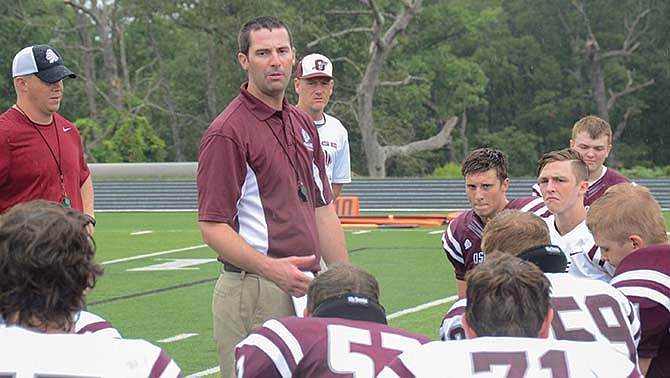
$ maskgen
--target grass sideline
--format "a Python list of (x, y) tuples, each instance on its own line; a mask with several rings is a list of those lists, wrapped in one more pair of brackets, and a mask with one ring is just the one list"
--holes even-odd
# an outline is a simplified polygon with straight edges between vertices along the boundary
[[(219, 274), (220, 264), (214, 261), (216, 255), (201, 242), (196, 213), (97, 213), (98, 225), (94, 236), (97, 246), (97, 260), (105, 265), (105, 272), (88, 298), (89, 310), (103, 316), (119, 329), (124, 337), (146, 339), (163, 347), (180, 366), (185, 376), (217, 366), (217, 352), (212, 338), (211, 303), (212, 288)], [(389, 314), (455, 295), (453, 271), (441, 248), (440, 232), (443, 228), (422, 227), (409, 229), (346, 230), (345, 234), (352, 262), (374, 274), (381, 286), (381, 301)], [(451, 303), (444, 304), (392, 319), (390, 325), (436, 338), (440, 321)], [(130, 270), (185, 260), (192, 265), (175, 270)], [(172, 342), (160, 342), (179, 335), (186, 338)], [(666, 224), (670, 224), (670, 213), (665, 212)], [(168, 253), (150, 256), (145, 255), (164, 251)]]
[[(212, 338), (211, 301), (212, 290), (220, 268), (213, 251), (203, 245), (198, 228), (196, 213), (100, 213), (94, 238), (97, 246), (97, 260), (105, 266), (105, 272), (88, 298), (89, 310), (106, 318), (126, 337), (146, 339), (163, 347), (179, 364), (185, 376), (218, 366), (216, 349)], [(455, 295), (453, 272), (441, 248), (440, 235), (441, 228), (424, 228), (408, 229), (346, 230), (345, 234), (352, 262), (374, 274), (381, 283), (381, 301), (389, 314)], [(440, 320), (450, 304), (443, 304), (432, 308), (392, 319), (390, 325), (437, 338)], [(195, 264), (176, 270), (129, 270), (174, 262), (177, 258)], [(198, 335), (173, 342), (158, 342), (160, 340), (193, 333)], [(134, 257), (170, 250), (174, 252), (140, 258)]]

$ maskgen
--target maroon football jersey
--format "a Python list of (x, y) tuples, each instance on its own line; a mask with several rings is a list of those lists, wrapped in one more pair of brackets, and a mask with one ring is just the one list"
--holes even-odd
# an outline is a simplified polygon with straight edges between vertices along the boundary
[(303, 318), (292, 317), (280, 319), (269, 320), (236, 346), (236, 363), (237, 377), (295, 377), (375, 377), (386, 364), (402, 352), (430, 341), (428, 337), (414, 334), (379, 323), (335, 318), (323, 318), (313, 317)]
[[(458, 280), (465, 280), (465, 273), (484, 260), (484, 254), (481, 250), (480, 246), (484, 225), (479, 217), (473, 210), (469, 210), (461, 214), (448, 225), (443, 235), (442, 239), (443, 247), (448, 258), (454, 267), (455, 275)], [(526, 212), (531, 212), (539, 216), (545, 217), (551, 215), (541, 198), (531, 197), (522, 197), (508, 202), (505, 209), (517, 209)]]
[(614, 185), (625, 182), (631, 182), (631, 180), (615, 171), (614, 170), (603, 167), (606, 171), (601, 177), (594, 182), (590, 184), (588, 189), (584, 197), (584, 206), (588, 208), (594, 201), (602, 196), (608, 188)]
[(638, 355), (643, 358), (654, 358), (646, 377), (670, 377), (670, 244), (661, 244), (637, 250), (623, 259), (616, 269), (611, 284), (625, 294), (631, 302), (638, 306), (641, 326), (641, 337), (638, 349)]

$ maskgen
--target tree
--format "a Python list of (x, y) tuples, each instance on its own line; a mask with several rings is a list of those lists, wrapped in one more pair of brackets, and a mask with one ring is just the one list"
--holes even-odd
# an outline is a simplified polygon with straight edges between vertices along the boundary
[[(334, 59), (347, 63), (360, 78), (356, 83), (351, 98), (352, 113), (360, 131), (363, 148), (367, 161), (366, 167), (369, 175), (375, 177), (384, 177), (387, 173), (387, 161), (393, 157), (408, 156), (442, 147), (451, 142), (451, 133), (458, 122), (458, 117), (446, 112), (449, 108), (445, 103), (452, 104), (442, 96), (445, 88), (440, 88), (441, 69), (445, 62), (432, 66), (413, 57), (429, 51), (437, 61), (442, 53), (448, 53), (448, 48), (443, 45), (435, 49), (416, 46), (419, 27), (408, 33), (408, 28), (424, 8), (422, 0), (392, 2), (384, 7), (376, 1), (360, 1), (362, 8), (332, 11), (330, 15), (347, 16), (347, 21), (339, 21), (337, 30), (327, 35), (321, 35), (307, 44), (308, 49), (323, 45), (324, 40), (335, 39), (349, 47), (347, 55)], [(461, 73), (477, 72), (474, 77), (467, 74), (463, 82), (470, 80), (474, 90), (463, 90), (456, 114), (463, 112), (469, 105), (465, 103), (483, 93), (485, 79), (477, 69), (469, 63), (461, 65)], [(357, 41), (367, 48), (351, 47), (352, 41)], [(365, 35), (361, 41), (351, 35)], [(439, 2), (430, 6), (444, 6), (445, 2)], [(455, 88), (466, 88), (452, 82)], [(453, 63), (466, 63), (454, 58)], [(365, 52), (357, 55), (356, 50)], [(472, 102), (480, 103), (479, 99)]]
[[(622, 19), (624, 33), (614, 37), (610, 36), (609, 46), (602, 46), (597, 35), (611, 33), (611, 30), (599, 31), (594, 30), (589, 12), (582, 1), (572, 0), (571, 4), (581, 17), (582, 24), (578, 26), (571, 26), (566, 20), (565, 27), (572, 40), (575, 53), (583, 54), (590, 81), (592, 97), (596, 105), (597, 114), (606, 121), (611, 122), (611, 114), (623, 98), (655, 83), (654, 77), (639, 83), (634, 77), (634, 68), (629, 62), (641, 45), (640, 39), (644, 37), (648, 28), (647, 17), (652, 9), (641, 2), (637, 3), (637, 8), (625, 7), (627, 10)], [(628, 104), (614, 127), (612, 138), (613, 144), (620, 139), (632, 115), (639, 113), (639, 104)], [(611, 165), (617, 166), (615, 150), (611, 151), (609, 159)], [(616, 67), (606, 67), (611, 60)]]

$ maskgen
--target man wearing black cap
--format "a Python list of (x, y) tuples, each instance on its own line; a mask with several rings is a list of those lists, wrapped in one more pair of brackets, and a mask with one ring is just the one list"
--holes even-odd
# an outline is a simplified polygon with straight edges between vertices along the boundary
[(13, 57), (12, 72), (16, 94), (16, 103), (0, 117), (0, 214), (16, 204), (36, 199), (43, 199), (61, 203), (65, 206), (75, 208), (87, 215), (91, 224), (95, 224), (94, 214), (93, 185), (85, 158), (80, 135), (74, 124), (58, 114), (64, 89), (62, 80), (67, 77), (76, 78), (75, 74), (64, 65), (61, 55), (53, 48), (47, 45), (35, 45), (24, 48)]
[(294, 317), (270, 320), (237, 345), (236, 352), (237, 377), (323, 377), (373, 377), (390, 361), (401, 352), (429, 341), (428, 337), (393, 328), (386, 325), (385, 309), (379, 303), (379, 286), (375, 278), (369, 273), (352, 265), (337, 264), (311, 281), (308, 290), (305, 318)]
[[(551, 301), (554, 312), (550, 337), (561, 340), (586, 341), (598, 341), (610, 344), (633, 362), (637, 361), (636, 346), (639, 340), (640, 321), (629, 300), (620, 292), (613, 287), (601, 281), (578, 277), (565, 272), (567, 258), (560, 248), (551, 244), (550, 234), (546, 223), (539, 217), (533, 214), (516, 210), (503, 210), (487, 223), (484, 229), (482, 239), (482, 248), (488, 260), (490, 255), (516, 256), (524, 260), (533, 262), (544, 272), (551, 284)], [(440, 331), (443, 340), (452, 340), (466, 337), (462, 321), (468, 298), (463, 298), (453, 305), (445, 316)]]

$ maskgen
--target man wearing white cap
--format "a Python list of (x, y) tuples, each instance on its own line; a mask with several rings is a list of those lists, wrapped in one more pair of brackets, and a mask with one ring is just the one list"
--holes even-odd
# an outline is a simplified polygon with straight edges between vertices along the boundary
[(13, 58), (12, 73), (16, 96), (16, 103), (0, 116), (0, 214), (16, 204), (36, 199), (43, 199), (61, 203), (65, 206), (75, 208), (88, 216), (90, 224), (95, 225), (94, 212), (93, 185), (85, 158), (80, 135), (75, 125), (57, 113), (60, 107), (64, 88), (62, 80), (67, 77), (76, 78), (75, 74), (64, 65), (61, 55), (53, 48), (47, 45), (35, 45), (24, 48)]
[(343, 184), (351, 182), (350, 165), (350, 156), (347, 130), (338, 119), (323, 112), (328, 103), (334, 87), (332, 62), (326, 56), (319, 54), (311, 54), (306, 56), (299, 62), (294, 82), (295, 90), (298, 95), (298, 102), (297, 107), (308, 113), (314, 121), (317, 127), (322, 148), (324, 152), (327, 173), (334, 195), (338, 196), (342, 190)]

